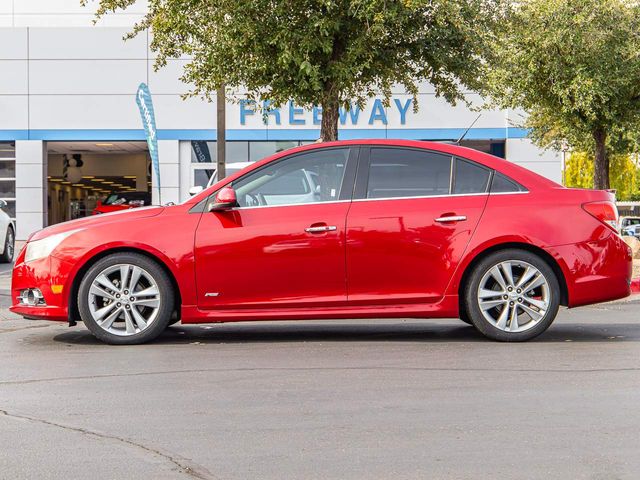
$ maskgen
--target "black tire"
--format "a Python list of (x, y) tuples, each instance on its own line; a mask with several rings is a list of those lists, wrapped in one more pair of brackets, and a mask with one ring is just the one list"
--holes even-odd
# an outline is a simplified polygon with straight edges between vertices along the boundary
[(459, 313), (459, 319), (463, 322), (469, 325), (473, 326), (473, 323), (469, 317), (467, 312), (465, 308), (461, 306)]
[[(171, 320), (174, 309), (174, 293), (172, 284), (168, 276), (159, 264), (145, 256), (137, 253), (122, 252), (109, 255), (97, 261), (85, 274), (81, 282), (78, 294), (78, 307), (81, 319), (96, 338), (106, 343), (114, 345), (130, 345), (146, 343), (155, 339), (165, 330)], [(93, 282), (99, 274), (107, 268), (119, 264), (128, 264), (142, 268), (150, 275), (158, 286), (160, 302), (155, 320), (145, 329), (137, 333), (125, 336), (116, 335), (105, 330), (93, 319), (89, 304), (89, 291)]]
[(4, 250), (2, 255), (0, 255), (0, 263), (10, 263), (13, 261), (15, 250), (15, 233), (11, 224), (7, 229), (5, 240)]
[[(537, 255), (527, 251), (518, 249), (507, 249), (490, 254), (475, 266), (466, 285), (464, 293), (464, 305), (465, 313), (475, 327), (485, 336), (494, 340), (508, 342), (517, 342), (526, 341), (536, 337), (548, 329), (555, 319), (559, 308), (561, 292), (557, 276), (547, 262)], [(482, 278), (492, 268), (500, 263), (506, 261), (520, 261), (525, 262), (536, 268), (545, 278), (549, 287), (549, 297), (548, 306), (543, 317), (537, 323), (527, 330), (519, 332), (510, 332), (502, 330), (485, 318), (479, 304), (478, 293)]]

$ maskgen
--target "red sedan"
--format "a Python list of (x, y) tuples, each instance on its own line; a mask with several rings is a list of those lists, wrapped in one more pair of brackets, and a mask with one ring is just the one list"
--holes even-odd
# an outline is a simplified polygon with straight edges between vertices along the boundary
[(426, 142), (370, 140), (314, 144), (282, 152), (232, 175), (179, 205), (140, 208), (53, 225), (34, 234), (17, 258), (13, 274), (11, 310), (27, 318), (75, 322), (79, 317), (100, 340), (114, 344), (135, 344), (153, 340), (169, 325), (181, 319), (183, 324), (256, 320), (411, 317), (459, 317), (493, 340), (524, 341), (543, 333), (555, 319), (560, 304), (572, 307), (625, 297), (630, 294), (631, 251), (616, 232), (617, 212), (612, 195), (605, 191), (568, 189), (505, 160), (458, 146)]

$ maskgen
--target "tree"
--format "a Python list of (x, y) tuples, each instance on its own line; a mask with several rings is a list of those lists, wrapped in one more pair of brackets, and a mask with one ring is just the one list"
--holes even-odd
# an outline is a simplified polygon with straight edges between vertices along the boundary
[[(388, 104), (393, 84), (399, 84), (416, 97), (418, 81), (425, 80), (432, 84), (437, 94), (453, 103), (462, 98), (460, 87), (479, 88), (481, 59), (487, 52), (487, 39), (493, 25), (502, 16), (502, 0), (150, 0), (148, 14), (134, 29), (131, 36), (148, 28), (153, 32), (152, 49), (158, 52), (157, 66), (162, 66), (168, 58), (185, 55), (192, 59), (186, 65), (183, 80), (193, 85), (193, 94), (208, 96), (224, 83), (229, 88), (246, 88), (249, 97), (261, 104), (266, 100), (272, 106), (280, 106), (291, 100), (301, 107), (322, 106), (321, 140), (336, 140), (338, 136), (339, 107), (350, 108), (352, 99), (361, 108), (368, 97), (381, 93)], [(135, 0), (99, 0), (98, 16), (132, 5)]]
[(489, 92), (500, 106), (511, 108), (524, 108), (529, 115), (524, 125), (531, 128), (532, 139), (541, 146), (560, 148), (565, 141), (573, 149), (593, 152), (595, 160), (593, 187), (600, 189), (609, 188), (610, 183), (608, 151), (615, 153), (628, 153), (632, 148), (628, 133), (636, 130), (640, 121), (640, 4), (624, 0), (525, 0), (515, 4), (512, 14), (494, 38), (495, 63), (489, 66), (488, 76)]
[[(637, 155), (617, 154), (610, 154), (609, 157), (611, 164), (611, 187), (616, 190), (616, 196), (617, 200), (624, 201), (631, 200), (637, 197), (640, 187), (637, 182), (640, 177), (640, 173), (637, 160)], [(588, 153), (582, 152), (573, 152), (568, 158), (565, 170), (566, 185), (571, 187), (584, 188), (589, 188), (593, 185), (594, 171), (594, 157)]]

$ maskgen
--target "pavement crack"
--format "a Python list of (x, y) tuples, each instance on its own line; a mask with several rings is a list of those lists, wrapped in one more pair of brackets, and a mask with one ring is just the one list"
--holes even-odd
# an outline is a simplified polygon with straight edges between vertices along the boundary
[(56, 377), (35, 379), (0, 381), (0, 386), (23, 385), (64, 381), (87, 380), (97, 380), (105, 378), (119, 378), (200, 373), (252, 372), (329, 371), (392, 371), (459, 372), (485, 372), (508, 373), (595, 373), (622, 372), (629, 372), (640, 371), (640, 367), (604, 368), (551, 368), (547, 369), (517, 368), (480, 368), (476, 367), (470, 368), (438, 367), (409, 367), (369, 366), (367, 367), (256, 367), (193, 369), (124, 373)]
[(157, 448), (150, 447), (127, 438), (78, 427), (63, 424), (22, 414), (13, 413), (4, 409), (0, 409), (0, 415), (10, 418), (22, 420), (30, 422), (54, 427), (102, 439), (115, 441), (133, 447), (137, 448), (166, 460), (174, 465), (183, 473), (192, 478), (203, 480), (215, 480), (215, 477), (205, 468), (196, 464), (191, 461), (176, 454), (162, 451)]

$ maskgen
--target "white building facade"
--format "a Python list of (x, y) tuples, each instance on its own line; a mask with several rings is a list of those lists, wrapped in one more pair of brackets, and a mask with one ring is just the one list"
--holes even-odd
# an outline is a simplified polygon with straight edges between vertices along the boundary
[[(186, 59), (169, 60), (167, 67), (154, 71), (154, 55), (149, 48), (149, 33), (124, 42), (122, 38), (146, 10), (143, 1), (125, 12), (109, 15), (94, 27), (92, 7), (80, 8), (78, 0), (0, 0), (0, 198), (6, 199), (17, 226), (17, 238), (21, 240), (50, 223), (69, 218), (67, 213), (52, 217), (52, 212), (85, 203), (116, 185), (133, 190), (148, 187), (157, 198), (157, 178), (149, 173), (149, 179), (141, 178), (140, 168), (127, 170), (145, 152), (145, 137), (134, 94), (141, 81), (147, 83), (152, 94), (158, 133), (162, 202), (185, 200), (192, 185), (204, 183), (213, 170), (215, 160), (216, 104), (195, 98), (181, 98), (190, 88), (179, 80)], [(526, 131), (515, 126), (523, 120), (518, 112), (491, 110), (477, 112), (463, 104), (453, 106), (435, 96), (429, 85), (423, 85), (418, 96), (419, 111), (414, 114), (412, 97), (396, 90), (387, 108), (380, 99), (372, 98), (364, 109), (341, 112), (339, 138), (390, 138), (454, 141), (482, 114), (465, 137), (465, 144), (505, 158), (560, 182), (561, 162), (558, 153), (538, 150), (526, 137)], [(254, 161), (280, 150), (319, 138), (320, 109), (305, 110), (290, 103), (264, 117), (240, 96), (227, 106), (227, 163)], [(64, 160), (77, 152), (85, 157), (81, 180), (68, 181)], [(465, 95), (471, 104), (482, 105), (482, 99), (471, 91)], [(102, 191), (90, 182), (102, 179)], [(131, 179), (132, 187), (119, 178)]]

